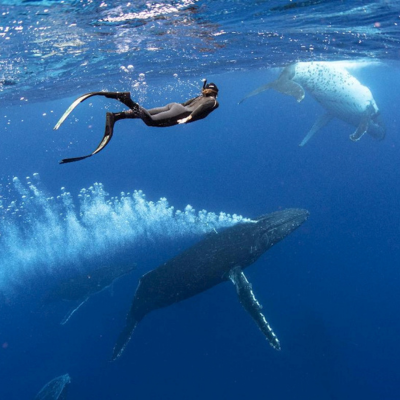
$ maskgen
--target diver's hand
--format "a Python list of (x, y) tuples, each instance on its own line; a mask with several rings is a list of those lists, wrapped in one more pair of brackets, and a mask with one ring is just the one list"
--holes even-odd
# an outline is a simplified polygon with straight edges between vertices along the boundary
[(181, 119), (177, 120), (178, 124), (182, 124), (186, 123), (192, 119), (191, 115), (188, 116), (188, 117)]

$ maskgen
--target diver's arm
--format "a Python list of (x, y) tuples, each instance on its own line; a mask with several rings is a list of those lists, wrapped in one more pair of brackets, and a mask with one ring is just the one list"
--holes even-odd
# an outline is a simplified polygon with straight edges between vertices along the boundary
[(178, 125), (179, 124), (183, 124), (189, 122), (192, 118), (192, 117), (190, 114), (188, 117), (181, 119), (177, 120)]

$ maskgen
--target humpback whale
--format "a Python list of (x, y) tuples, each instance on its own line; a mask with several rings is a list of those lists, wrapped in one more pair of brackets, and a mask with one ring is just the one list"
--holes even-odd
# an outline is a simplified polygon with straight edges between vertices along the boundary
[(336, 63), (328, 62), (299, 62), (285, 67), (277, 80), (262, 86), (246, 95), (239, 104), (248, 98), (270, 89), (274, 89), (284, 94), (292, 96), (299, 102), (303, 100), (306, 91), (319, 102), (327, 112), (320, 116), (316, 121), (300, 144), (303, 147), (311, 138), (317, 132), (335, 117), (342, 120), (351, 125), (355, 126), (356, 130), (350, 135), (350, 140), (357, 141), (366, 133), (379, 140), (384, 138), (386, 129), (381, 117), (379, 109), (369, 88), (363, 85), (343, 67)]
[(210, 233), (203, 240), (141, 277), (126, 319), (126, 325), (116, 342), (113, 352), (112, 359), (117, 359), (125, 349), (137, 324), (150, 312), (187, 299), (211, 288), (225, 281), (231, 281), (235, 287), (240, 301), (270, 343), (275, 349), (280, 350), (280, 343), (261, 310), (262, 307), (255, 297), (251, 285), (242, 271), (252, 264), (266, 251), (283, 239), (302, 224), (308, 217), (308, 211), (301, 209), (288, 209), (262, 215), (253, 220), (236, 224), (219, 233)]
[(66, 374), (55, 378), (46, 384), (35, 397), (35, 400), (67, 400), (67, 392), (68, 386), (71, 381), (69, 374)]
[(63, 326), (81, 306), (93, 295), (107, 288), (118, 278), (131, 272), (135, 267), (134, 263), (133, 265), (105, 266), (70, 278), (61, 282), (53, 289), (46, 294), (42, 301), (43, 304), (48, 304), (57, 301), (62, 300), (75, 302), (77, 305), (72, 308), (65, 316), (61, 322)]

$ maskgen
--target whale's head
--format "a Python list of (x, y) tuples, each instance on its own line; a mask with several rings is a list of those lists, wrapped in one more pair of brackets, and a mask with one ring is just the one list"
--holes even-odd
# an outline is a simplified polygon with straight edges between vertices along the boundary
[(258, 246), (262, 253), (283, 239), (296, 229), (306, 221), (309, 215), (308, 210), (291, 208), (268, 214), (262, 215), (255, 219), (257, 222), (257, 226)]
[(377, 110), (371, 117), (371, 119), (368, 126), (367, 133), (376, 139), (380, 140), (384, 139), (386, 132), (386, 127), (382, 118), (379, 110)]

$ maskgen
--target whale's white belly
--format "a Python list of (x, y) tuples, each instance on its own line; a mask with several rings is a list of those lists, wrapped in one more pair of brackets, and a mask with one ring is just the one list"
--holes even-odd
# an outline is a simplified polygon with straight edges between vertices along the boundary
[(363, 85), (344, 68), (327, 62), (306, 62), (295, 64), (295, 74), (292, 80), (299, 84), (321, 104), (331, 115), (341, 119), (353, 125), (358, 125), (361, 118), (370, 105), (378, 112), (378, 109), (371, 92), (367, 87)]

